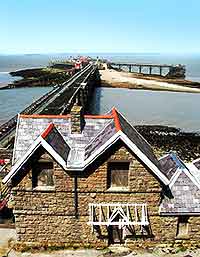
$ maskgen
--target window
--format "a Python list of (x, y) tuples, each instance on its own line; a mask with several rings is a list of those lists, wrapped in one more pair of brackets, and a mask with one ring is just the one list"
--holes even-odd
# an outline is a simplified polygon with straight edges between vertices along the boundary
[(108, 163), (108, 188), (118, 188), (116, 189), (123, 188), (128, 188), (129, 169), (129, 162), (110, 162), (112, 163)]
[(34, 167), (32, 171), (32, 180), (33, 188), (40, 187), (50, 187), (54, 186), (53, 173), (53, 162), (45, 161), (38, 161), (34, 166)]
[(178, 218), (177, 233), (177, 237), (183, 237), (188, 236), (188, 221), (189, 217), (187, 216), (179, 216)]

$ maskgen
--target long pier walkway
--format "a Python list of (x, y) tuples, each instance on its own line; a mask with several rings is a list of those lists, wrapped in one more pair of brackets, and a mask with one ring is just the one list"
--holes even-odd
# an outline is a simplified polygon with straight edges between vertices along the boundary
[[(89, 98), (93, 90), (94, 84), (98, 77), (97, 70), (98, 72), (97, 66), (93, 64), (88, 64), (85, 68), (78, 72), (65, 82), (61, 85), (57, 86), (49, 92), (41, 97), (26, 108), (20, 114), (64, 114), (69, 113), (71, 108), (75, 102), (79, 103), (83, 106), (86, 106)], [(13, 140), (17, 123), (17, 119), (18, 115), (15, 116), (0, 126), (0, 147), (7, 147)]]

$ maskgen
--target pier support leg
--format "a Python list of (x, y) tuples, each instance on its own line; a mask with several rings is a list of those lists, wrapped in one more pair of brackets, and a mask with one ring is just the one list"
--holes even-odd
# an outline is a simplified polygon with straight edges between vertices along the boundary
[(152, 66), (150, 66), (149, 69), (149, 73), (151, 76), (152, 72)]
[(139, 73), (143, 72), (142, 71), (142, 66), (139, 66)]
[(162, 67), (160, 65), (160, 76), (162, 76)]
[(129, 66), (129, 72), (132, 72), (131, 69), (132, 68), (130, 64)]

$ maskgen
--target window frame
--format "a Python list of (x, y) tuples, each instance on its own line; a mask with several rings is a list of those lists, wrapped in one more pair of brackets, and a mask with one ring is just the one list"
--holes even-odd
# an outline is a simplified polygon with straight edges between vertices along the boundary
[[(112, 160), (107, 163), (107, 191), (129, 191), (130, 171), (130, 161), (126, 160)], [(124, 166), (122, 165), (127, 165), (127, 169), (124, 169), (125, 170), (127, 170), (127, 185), (125, 186), (116, 186), (112, 185), (112, 170), (114, 170), (116, 169), (112, 168), (112, 164), (114, 168), (115, 166), (119, 165), (118, 164)], [(123, 171), (123, 168), (122, 170)]]
[[(52, 189), (53, 191), (55, 190), (55, 186), (54, 171), (54, 162), (52, 160), (46, 159), (39, 159), (41, 160), (37, 160), (37, 162), (33, 164), (32, 169), (32, 189), (35, 190), (51, 191)], [(38, 181), (39, 175), (45, 169), (41, 169), (39, 173), (38, 170), (41, 164), (50, 164), (48, 165), (52, 166), (52, 175), (53, 185), (38, 185)]]

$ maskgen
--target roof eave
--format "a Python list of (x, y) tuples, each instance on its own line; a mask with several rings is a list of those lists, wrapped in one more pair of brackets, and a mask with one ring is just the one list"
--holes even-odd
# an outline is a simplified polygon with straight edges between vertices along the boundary
[(39, 147), (42, 146), (56, 161), (65, 171), (66, 169), (66, 163), (63, 159), (41, 136), (39, 136), (26, 153), (13, 167), (6, 177), (2, 180), (2, 183), (6, 184), (7, 183), (14, 177), (24, 164)]
[(16, 174), (20, 169), (26, 161), (28, 159), (29, 159), (32, 154), (41, 144), (41, 137), (39, 136), (34, 142), (32, 145), (23, 157), (16, 162), (9, 173), (3, 178), (2, 183), (5, 184), (9, 182)]

